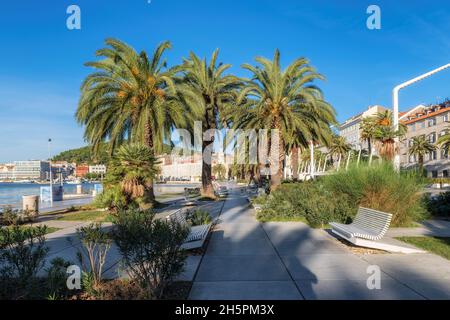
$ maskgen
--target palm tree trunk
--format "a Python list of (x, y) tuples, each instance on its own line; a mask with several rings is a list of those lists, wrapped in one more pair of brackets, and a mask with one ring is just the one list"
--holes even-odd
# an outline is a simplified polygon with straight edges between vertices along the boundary
[[(145, 126), (145, 135), (144, 137), (145, 141), (144, 141), (146, 146), (149, 147), (153, 154), (154, 154), (154, 149), (153, 134), (152, 129), (150, 125), (150, 121), (147, 121), (146, 125)], [(153, 180), (153, 178), (145, 191), (146, 195), (146, 197), (150, 203), (154, 204), (156, 203), (154, 191)]]
[[(283, 165), (285, 157), (284, 148), (284, 143), (280, 133), (279, 137), (279, 141), (278, 139), (279, 144), (278, 148), (279, 150), (278, 161), (278, 165), (277, 172), (274, 174), (270, 173), (272, 174), (271, 179), (271, 188), (274, 189), (278, 188), (281, 185), (283, 173)], [(275, 128), (279, 128), (279, 126), (275, 126)]]
[(298, 154), (298, 147), (296, 146), (295, 145), (292, 149), (291, 161), (291, 165), (293, 173), (293, 178), (294, 180), (298, 180), (299, 159)]
[[(207, 137), (206, 142), (203, 138), (202, 145), (202, 192), (204, 196), (214, 198), (214, 191), (212, 181), (212, 149), (214, 141), (214, 136)], [(208, 107), (205, 112), (205, 125), (204, 129), (207, 130), (211, 129), (215, 129), (215, 119), (209, 119)], [(207, 152), (204, 151), (207, 150)]]

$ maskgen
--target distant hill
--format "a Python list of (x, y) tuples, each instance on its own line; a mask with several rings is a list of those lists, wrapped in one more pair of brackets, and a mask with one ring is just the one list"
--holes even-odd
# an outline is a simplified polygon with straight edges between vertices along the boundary
[[(53, 157), (52, 161), (66, 161), (71, 163), (75, 162), (75, 163), (98, 164), (108, 164), (111, 158), (107, 149), (108, 145), (105, 143), (100, 146), (99, 152), (99, 156), (95, 157), (90, 146), (83, 147), (75, 149), (64, 151), (54, 157)], [(170, 145), (165, 145), (164, 150), (165, 153), (170, 153), (171, 149)]]

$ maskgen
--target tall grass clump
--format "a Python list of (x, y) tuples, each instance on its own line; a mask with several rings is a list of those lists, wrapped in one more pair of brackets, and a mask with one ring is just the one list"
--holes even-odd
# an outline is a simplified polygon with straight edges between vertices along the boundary
[(420, 175), (413, 171), (407, 172), (397, 173), (391, 163), (382, 163), (370, 166), (356, 166), (350, 167), (348, 171), (343, 171), (324, 177), (321, 182), (325, 188), (333, 193), (338, 194), (347, 195), (352, 203), (356, 206), (360, 206), (382, 211), (393, 214), (392, 226), (409, 226), (415, 221), (423, 220), (426, 216), (426, 211), (423, 199), (420, 193), (425, 184), (425, 180)]

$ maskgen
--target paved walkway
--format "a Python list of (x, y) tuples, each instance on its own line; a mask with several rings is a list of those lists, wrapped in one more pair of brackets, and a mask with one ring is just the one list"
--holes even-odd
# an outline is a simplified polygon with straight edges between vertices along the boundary
[[(230, 299), (234, 300), (297, 299), (450, 299), (450, 261), (432, 254), (417, 254), (413, 255), (389, 254), (355, 255), (325, 231), (312, 229), (303, 223), (271, 223), (261, 224), (254, 218), (254, 210), (249, 207), (246, 199), (236, 189), (227, 200), (220, 217), (220, 223), (212, 234), (207, 250), (198, 269), (190, 295), (190, 299)], [(368, 274), (367, 270), (370, 265), (378, 265), (381, 269), (381, 290), (368, 290), (367, 285)]]

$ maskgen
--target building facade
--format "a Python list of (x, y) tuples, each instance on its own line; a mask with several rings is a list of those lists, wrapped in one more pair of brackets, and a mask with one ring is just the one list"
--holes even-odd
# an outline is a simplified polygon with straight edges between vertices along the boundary
[(50, 175), (50, 163), (47, 161), (33, 160), (28, 161), (14, 161), (13, 180), (48, 180)]
[(79, 178), (82, 178), (86, 176), (89, 172), (89, 166), (87, 165), (77, 165), (75, 169), (75, 176)]
[(89, 166), (89, 173), (96, 174), (106, 174), (107, 169), (106, 166), (107, 165), (100, 164), (98, 165), (93, 165)]
[(418, 158), (414, 155), (410, 155), (409, 149), (412, 144), (412, 139), (415, 137), (423, 136), (431, 143), (436, 145), (436, 150), (425, 156), (424, 161), (424, 167), (427, 171), (429, 177), (449, 177), (450, 173), (450, 156), (444, 150), (440, 150), (436, 144), (439, 137), (450, 131), (450, 101), (444, 103), (427, 107), (423, 106), (419, 108), (415, 108), (414, 112), (410, 112), (405, 116), (402, 117), (401, 122), (408, 127), (406, 137), (400, 142), (401, 165), (406, 168), (413, 167), (418, 165)]
[(0, 181), (14, 180), (14, 164), (0, 164)]
[(351, 145), (353, 149), (358, 150), (361, 148), (363, 149), (368, 149), (368, 142), (361, 139), (361, 123), (364, 118), (374, 117), (379, 113), (385, 112), (386, 108), (378, 105), (373, 106), (369, 106), (366, 111), (350, 118), (341, 124), (339, 128), (339, 135), (345, 138), (346, 142)]

